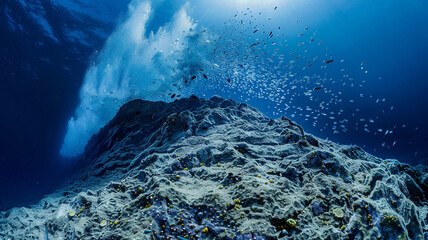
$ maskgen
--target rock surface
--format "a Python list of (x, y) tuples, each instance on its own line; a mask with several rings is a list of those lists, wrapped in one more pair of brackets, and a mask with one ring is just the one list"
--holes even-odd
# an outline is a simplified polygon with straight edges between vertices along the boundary
[(171, 103), (134, 100), (124, 105), (112, 121), (91, 139), (79, 163), (79, 172), (65, 186), (41, 200), (38, 204), (28, 207), (16, 208), (0, 213), (0, 239), (44, 239), (47, 232), (49, 239), (71, 239), (75, 228), (75, 239), (361, 239), (428, 239), (428, 166), (413, 167), (394, 160), (383, 160), (370, 155), (358, 147), (340, 145), (305, 134), (301, 128), (286, 118), (272, 120), (250, 106), (215, 96), (209, 99), (201, 99), (194, 96)]

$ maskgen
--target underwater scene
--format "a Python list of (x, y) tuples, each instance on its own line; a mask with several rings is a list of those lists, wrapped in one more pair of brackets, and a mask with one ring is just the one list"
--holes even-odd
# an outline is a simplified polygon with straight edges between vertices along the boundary
[(221, 239), (240, 240), (345, 239), (428, 240), (428, 1), (314, 0), (1, 0), (0, 5), (0, 92), (2, 113), (0, 119), (0, 240), (29, 239), (118, 239)]

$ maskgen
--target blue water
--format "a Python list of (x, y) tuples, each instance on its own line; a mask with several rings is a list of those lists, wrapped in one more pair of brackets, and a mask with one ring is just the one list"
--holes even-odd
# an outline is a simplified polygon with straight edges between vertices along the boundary
[(42, 195), (50, 192), (71, 174), (71, 170), (89, 138), (111, 119), (121, 105), (134, 98), (173, 101), (172, 94), (187, 96), (192, 94), (208, 97), (214, 94), (252, 104), (270, 117), (287, 116), (302, 125), (305, 130), (317, 136), (345, 144), (357, 144), (376, 156), (395, 159), (412, 164), (428, 164), (427, 140), (428, 116), (428, 74), (426, 70), (428, 49), (428, 18), (425, 12), (428, 7), (428, 2), (423, 0), (409, 1), (317, 1), (313, 0), (295, 1), (229, 1), (152, 1), (77, 1), (11, 0), (1, 2), (0, 25), (1, 56), (0, 65), (2, 114), (0, 120), (1, 141), (0, 208), (18, 206), (38, 199)]

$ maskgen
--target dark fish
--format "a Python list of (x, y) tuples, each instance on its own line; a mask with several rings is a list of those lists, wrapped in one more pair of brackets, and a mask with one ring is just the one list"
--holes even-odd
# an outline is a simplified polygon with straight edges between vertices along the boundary
[(206, 80), (207, 78), (207, 77), (204, 73), (203, 76)]
[(308, 30), (309, 28), (310, 27), (306, 27), (305, 30)]
[(193, 76), (192, 75), (191, 80), (193, 80), (197, 77), (195, 76)]
[(326, 63), (332, 63), (334, 60), (333, 59), (331, 60), (326, 61)]
[(173, 94), (172, 93), (171, 98), (173, 98), (177, 95), (175, 94)]
[(278, 9), (277, 8), (277, 6), (275, 6), (274, 10)]
[(230, 83), (232, 81), (229, 79), (226, 80)]
[(249, 46), (251, 47), (256, 46), (260, 44), (260, 42), (256, 43), (253, 44)]
[(257, 30), (253, 31), (253, 35), (255, 33), (260, 29), (256, 29)]
[(242, 68), (244, 68), (242, 64), (239, 66)]
[(322, 89), (322, 87), (317, 87), (313, 90), (318, 90)]

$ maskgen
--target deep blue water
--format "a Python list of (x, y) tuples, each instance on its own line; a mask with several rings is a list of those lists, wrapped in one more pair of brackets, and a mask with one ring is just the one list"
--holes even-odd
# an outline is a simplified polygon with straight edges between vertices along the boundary
[(0, 36), (1, 46), (0, 69), (2, 114), (0, 118), (1, 137), (0, 178), (0, 209), (24, 204), (50, 192), (70, 175), (75, 159), (70, 157), (81, 152), (87, 140), (128, 100), (135, 98), (154, 100), (171, 100), (171, 94), (209, 96), (216, 94), (254, 105), (270, 117), (285, 115), (303, 126), (306, 131), (320, 137), (346, 144), (357, 144), (376, 156), (395, 159), (412, 164), (427, 164), (428, 102), (428, 74), (426, 70), (428, 50), (428, 18), (425, 12), (428, 7), (428, 1), (337, 1), (268, 1), (261, 4), (254, 1), (192, 1), (186, 5), (181, 1), (86, 1), (5, 0), (0, 3)]

